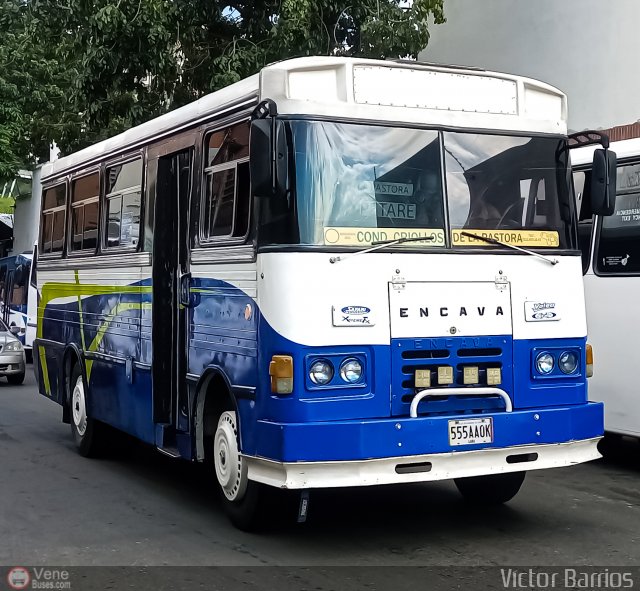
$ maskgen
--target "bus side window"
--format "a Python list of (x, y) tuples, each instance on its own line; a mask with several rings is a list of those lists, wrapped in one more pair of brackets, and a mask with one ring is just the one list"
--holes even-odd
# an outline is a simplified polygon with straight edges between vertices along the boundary
[(71, 238), (69, 247), (71, 251), (90, 250), (95, 250), (97, 246), (98, 228), (98, 212), (100, 188), (98, 172), (73, 180), (71, 200)]
[(106, 177), (106, 234), (103, 245), (108, 248), (115, 247), (134, 247), (138, 245), (140, 229), (141, 193), (142, 185), (142, 158), (137, 159), (107, 168)]
[(41, 219), (40, 252), (44, 254), (57, 253), (62, 253), (64, 244), (65, 234), (66, 200), (66, 187), (63, 183), (47, 189), (43, 192), (43, 198)]
[(22, 305), (26, 303), (25, 292), (24, 286), (20, 286), (16, 284), (13, 289), (11, 295), (11, 305), (17, 306)]
[(206, 242), (222, 239), (244, 239), (248, 232), (250, 204), (248, 151), (249, 147), (249, 122), (246, 121), (215, 132), (207, 136), (205, 146), (206, 161), (205, 165), (203, 201), (201, 209), (200, 231), (201, 241)]
[(640, 275), (640, 163), (617, 166), (617, 187), (616, 206), (613, 215), (601, 218), (597, 240), (594, 264), (595, 269), (598, 274), (631, 274)]
[(17, 266), (14, 272), (13, 279), (13, 287), (11, 295), (11, 301), (12, 305), (21, 306), (27, 304), (27, 288), (31, 264), (29, 260), (28, 262), (22, 263)]

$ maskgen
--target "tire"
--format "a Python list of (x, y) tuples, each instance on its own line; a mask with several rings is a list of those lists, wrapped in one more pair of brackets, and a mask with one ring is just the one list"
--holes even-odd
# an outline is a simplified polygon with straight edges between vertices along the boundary
[(467, 502), (478, 505), (499, 505), (508, 502), (517, 494), (520, 489), (525, 477), (525, 472), (508, 473), (455, 479), (455, 483), (459, 491)]
[(86, 395), (84, 381), (79, 363), (76, 363), (72, 371), (71, 378), (69, 383), (70, 425), (73, 439), (79, 454), (84, 457), (94, 457), (99, 456), (102, 449), (101, 445), (102, 443), (101, 438), (103, 434), (103, 425), (87, 416)]
[(625, 444), (622, 435), (606, 432), (602, 438), (598, 443), (598, 450), (603, 457), (607, 460), (615, 460), (624, 455)]
[(12, 374), (7, 376), (8, 383), (12, 385), (21, 385), (24, 381), (25, 377), (25, 373), (24, 371), (18, 374)]
[(262, 510), (266, 493), (266, 487), (260, 483), (248, 481), (246, 465), (243, 461), (239, 451), (237, 423), (236, 413), (232, 411), (224, 411), (219, 416), (216, 430), (209, 448), (209, 452), (214, 471), (219, 493), (225, 512), (234, 526), (243, 531), (254, 531), (264, 525), (265, 512)]

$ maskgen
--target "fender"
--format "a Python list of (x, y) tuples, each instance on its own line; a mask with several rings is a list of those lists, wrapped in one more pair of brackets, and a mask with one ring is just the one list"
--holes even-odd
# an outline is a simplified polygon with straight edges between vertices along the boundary
[(209, 365), (205, 370), (196, 385), (196, 392), (194, 400), (192, 432), (195, 433), (195, 461), (203, 461), (204, 457), (204, 443), (203, 439), (204, 429), (204, 408), (207, 390), (209, 385), (214, 378), (221, 378), (229, 394), (238, 418), (237, 423), (238, 430), (240, 435), (241, 424), (237, 400), (237, 396), (224, 369), (216, 365)]

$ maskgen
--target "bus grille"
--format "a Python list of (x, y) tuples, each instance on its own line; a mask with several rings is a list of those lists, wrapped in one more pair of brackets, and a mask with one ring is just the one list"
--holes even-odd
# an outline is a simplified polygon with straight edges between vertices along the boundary
[[(431, 388), (443, 389), (464, 387), (471, 390), (475, 387), (487, 386), (487, 369), (499, 368), (501, 372), (501, 383), (499, 387), (511, 395), (513, 389), (512, 340), (510, 336), (473, 337), (460, 337), (425, 339), (392, 339), (392, 415), (408, 415), (411, 401), (416, 393), (422, 389), (415, 386), (415, 370), (429, 370), (431, 378)], [(499, 397), (473, 396), (457, 396), (453, 395), (421, 402), (418, 409), (419, 415), (470, 414), (479, 414), (499, 411), (504, 408), (504, 403)], [(438, 380), (438, 367), (450, 367), (453, 371), (453, 383), (449, 385), (439, 385)], [(464, 367), (478, 367), (478, 383), (474, 385), (464, 385)]]

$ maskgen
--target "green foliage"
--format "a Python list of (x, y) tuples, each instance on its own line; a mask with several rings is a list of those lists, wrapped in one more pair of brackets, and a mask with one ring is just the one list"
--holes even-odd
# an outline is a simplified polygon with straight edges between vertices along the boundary
[(8, 197), (0, 196), (0, 214), (13, 214), (15, 205), (15, 199)]
[(70, 98), (69, 84), (73, 74), (65, 63), (58, 58), (55, 49), (65, 38), (55, 42), (42, 33), (42, 22), (35, 8), (38, 4), (15, 0), (0, 0), (0, 113), (0, 181), (12, 178), (17, 169), (48, 155), (48, 148), (50, 140), (62, 140), (68, 137), (79, 137), (78, 129), (81, 119)]
[(415, 57), (428, 43), (428, 19), (443, 23), (443, 0), (341, 0), (241, 0), (218, 2), (203, 0), (0, 0), (0, 72), (0, 178), (11, 174), (20, 165), (46, 155), (49, 141), (56, 141), (64, 153), (89, 144), (147, 120), (247, 76), (271, 62), (290, 57), (308, 55), (337, 55), (373, 57)]

